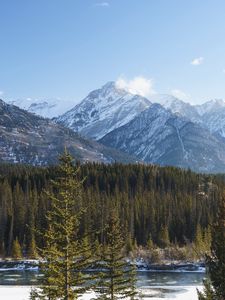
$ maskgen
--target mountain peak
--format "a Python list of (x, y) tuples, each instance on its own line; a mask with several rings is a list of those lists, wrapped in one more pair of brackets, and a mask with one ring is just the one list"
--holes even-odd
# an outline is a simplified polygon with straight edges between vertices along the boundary
[(126, 124), (140, 113), (151, 105), (150, 101), (142, 96), (134, 95), (122, 89), (116, 88), (116, 83), (111, 81), (102, 86), (102, 88), (92, 91), (82, 102), (66, 113), (57, 119), (58, 122), (72, 129), (72, 130), (80, 132), (86, 136), (93, 138), (97, 140), (116, 128)]
[(225, 101), (222, 99), (213, 99), (203, 104), (202, 105), (202, 106), (206, 106), (210, 108), (214, 107), (212, 106), (217, 106), (217, 107), (219, 106), (224, 107), (225, 105)]
[(215, 112), (216, 111), (220, 110), (220, 109), (225, 107), (225, 101), (221, 99), (213, 99), (200, 105), (197, 105), (196, 108), (200, 116), (202, 116), (206, 114)]
[(215, 172), (224, 170), (225, 164), (225, 158), (224, 143), (210, 134), (208, 130), (203, 128), (198, 124), (192, 122), (188, 119), (172, 113), (170, 110), (164, 108), (159, 104), (152, 104), (151, 106), (127, 124), (114, 130), (99, 140), (106, 145), (136, 156), (140, 159), (148, 163), (153, 163), (163, 165), (171, 165), (181, 167), (190, 168), (196, 171), (205, 172)]
[(172, 112), (176, 114), (187, 118), (194, 122), (199, 122), (199, 115), (195, 107), (195, 106), (192, 105), (172, 95), (166, 94), (157, 94), (151, 97), (150, 98), (151, 102), (157, 103), (161, 104), (164, 108), (168, 109)]
[(102, 86), (102, 90), (112, 89), (116, 88), (116, 83), (114, 81), (110, 81), (106, 83)]

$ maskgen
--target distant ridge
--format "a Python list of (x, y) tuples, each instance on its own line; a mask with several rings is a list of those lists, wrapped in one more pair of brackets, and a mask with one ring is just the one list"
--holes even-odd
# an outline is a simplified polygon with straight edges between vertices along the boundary
[(116, 150), (108, 148), (94, 141), (91, 141), (82, 137), (76, 133), (50, 120), (35, 115), (12, 105), (7, 104), (0, 99), (0, 161), (16, 163), (25, 163), (35, 165), (43, 165), (54, 164), (58, 161), (58, 157), (64, 150), (65, 145), (75, 158), (81, 161), (95, 161), (109, 163), (116, 161), (125, 162), (134, 162), (137, 160)]

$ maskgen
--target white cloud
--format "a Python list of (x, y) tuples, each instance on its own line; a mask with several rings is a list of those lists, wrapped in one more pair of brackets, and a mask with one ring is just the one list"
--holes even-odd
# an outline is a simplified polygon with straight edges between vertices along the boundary
[(95, 3), (95, 6), (100, 7), (109, 7), (110, 6), (109, 2), (98, 2), (100, 3)]
[(200, 57), (193, 59), (191, 62), (192, 65), (197, 66), (203, 64), (204, 58), (203, 57)]
[(153, 88), (153, 81), (152, 79), (148, 79), (142, 76), (137, 76), (130, 80), (125, 79), (127, 78), (122, 77), (118, 78), (118, 79), (116, 82), (116, 86), (121, 89), (123, 89), (133, 94), (137, 94), (143, 96), (143, 97), (147, 97), (151, 95), (156, 93)]
[(1, 97), (4, 93), (4, 92), (0, 90), (0, 95)]
[(184, 92), (178, 89), (174, 89), (169, 92), (175, 97), (182, 100), (186, 101), (190, 100), (190, 96)]

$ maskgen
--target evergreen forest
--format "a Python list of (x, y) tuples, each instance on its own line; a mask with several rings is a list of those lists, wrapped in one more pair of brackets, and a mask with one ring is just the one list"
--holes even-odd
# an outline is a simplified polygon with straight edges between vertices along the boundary
[[(78, 173), (82, 184), (82, 190), (81, 205), (86, 209), (80, 221), (79, 234), (82, 239), (88, 233), (93, 231), (96, 239), (96, 233), (99, 244), (105, 243), (106, 235), (104, 229), (112, 209), (118, 213), (122, 234), (125, 238), (128, 248), (134, 245), (144, 247), (148, 245), (155, 245), (163, 249), (169, 245), (177, 245), (181, 246), (194, 241), (201, 243), (208, 233), (210, 224), (214, 222), (218, 208), (218, 202), (225, 187), (225, 177), (221, 175), (212, 175), (196, 174), (189, 170), (184, 170), (173, 167), (162, 167), (140, 164), (129, 164), (125, 165), (116, 163), (110, 165), (95, 163), (80, 164), (76, 161), (76, 167), (80, 169)], [(51, 183), (59, 174), (60, 170), (58, 166), (42, 167), (35, 167), (24, 165), (14, 165), (2, 163), (0, 167), (0, 257), (36, 257), (36, 247), (43, 247), (43, 238), (37, 233), (44, 231), (48, 226), (46, 217), (51, 205), (49, 200), (44, 191), (51, 189)]]

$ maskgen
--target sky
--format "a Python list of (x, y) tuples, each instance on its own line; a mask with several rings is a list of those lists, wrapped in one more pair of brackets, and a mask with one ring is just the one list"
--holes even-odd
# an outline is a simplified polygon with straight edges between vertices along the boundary
[(71, 0), (0, 0), (0, 98), (5, 99), (50, 99), (58, 98), (64, 101), (72, 101), (76, 104), (92, 90), (100, 87), (109, 81), (116, 81), (122, 87), (149, 97), (153, 94), (159, 93), (172, 94), (184, 100), (195, 104), (204, 102), (216, 98), (225, 99), (225, 0), (219, 0)]

